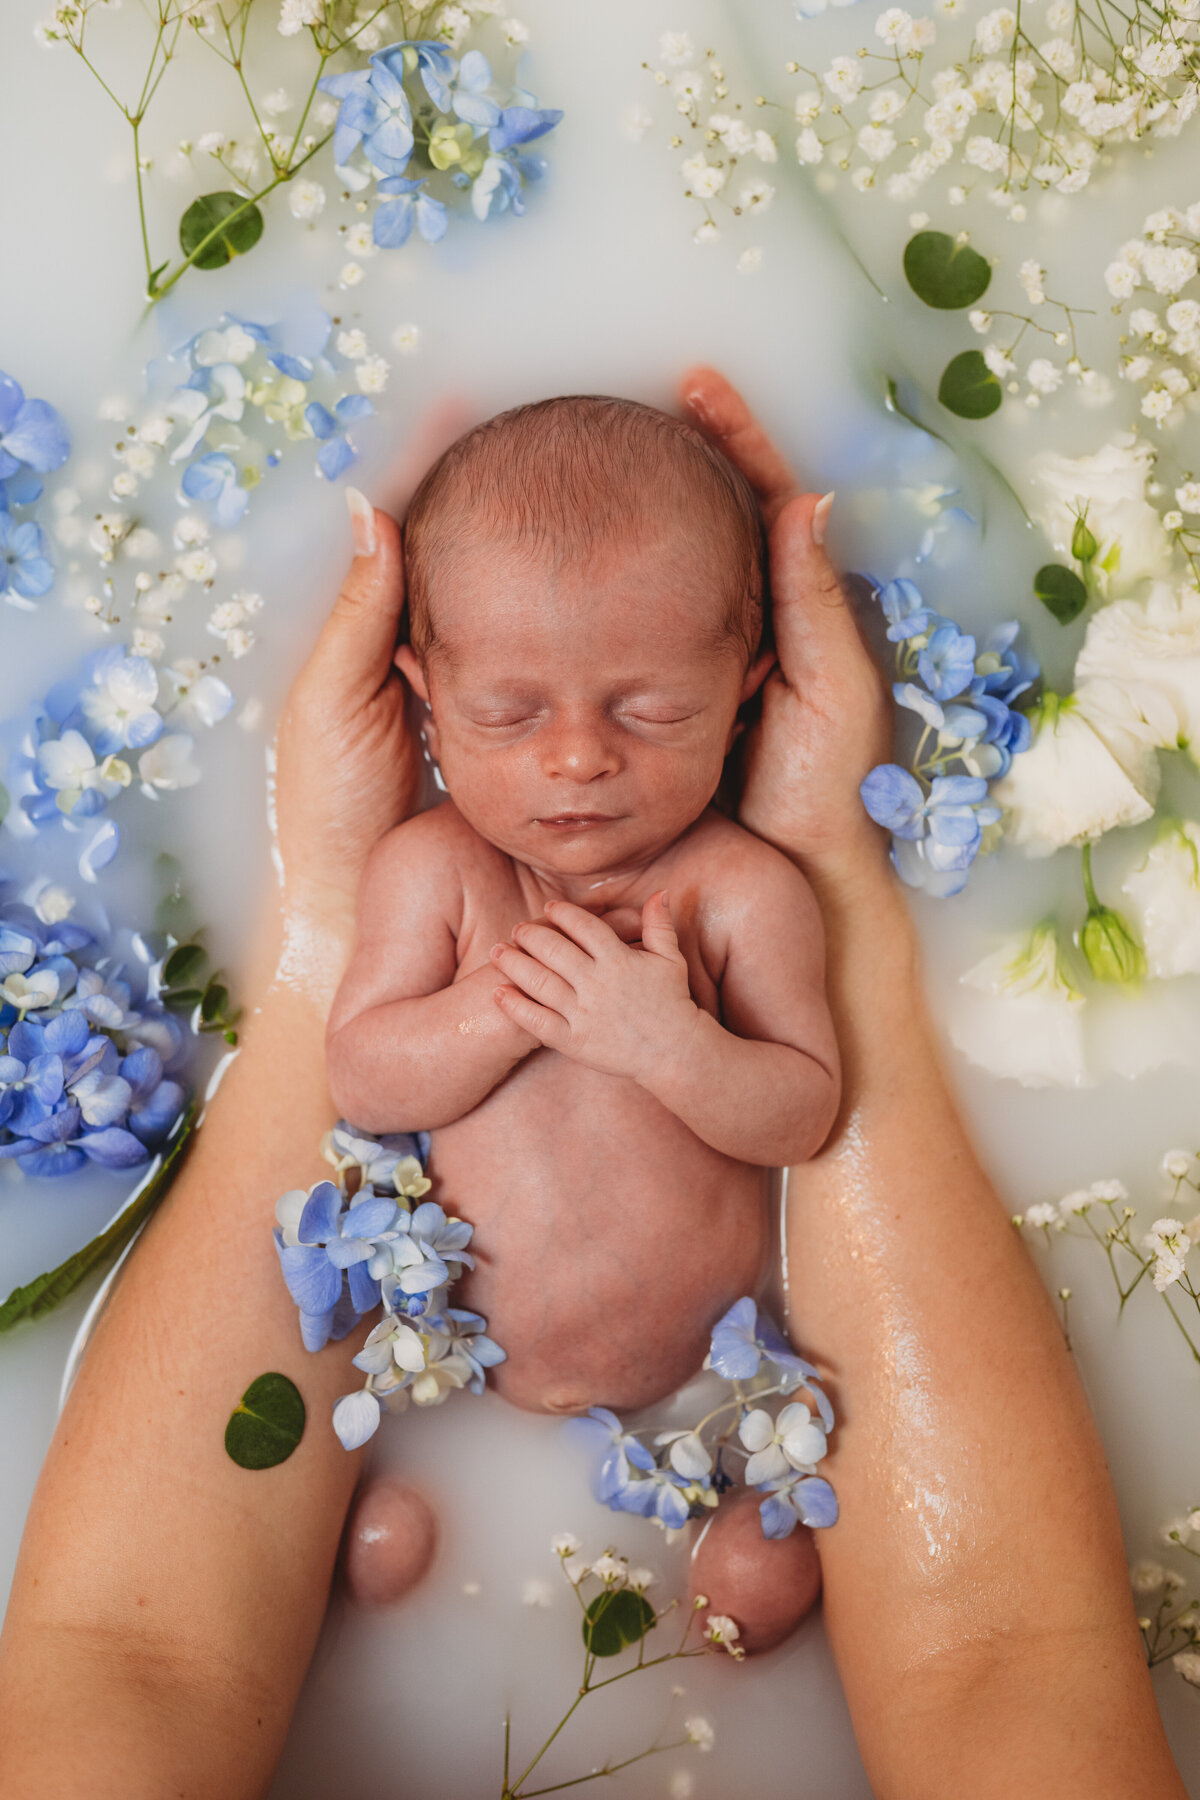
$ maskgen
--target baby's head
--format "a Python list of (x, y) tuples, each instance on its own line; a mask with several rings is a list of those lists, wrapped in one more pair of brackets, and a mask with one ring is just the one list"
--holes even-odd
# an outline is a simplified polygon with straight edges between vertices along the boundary
[(430, 742), (449, 791), (468, 822), (486, 839), (532, 867), (567, 875), (613, 872), (647, 861), (680, 835), (713, 798), (733, 738), (737, 708), (759, 685), (770, 659), (759, 654), (763, 617), (763, 532), (753, 493), (740, 473), (693, 427), (631, 400), (589, 396), (557, 398), (504, 413), (466, 434), (432, 467), (412, 500), (404, 531), (410, 634), (396, 661), (431, 709)]

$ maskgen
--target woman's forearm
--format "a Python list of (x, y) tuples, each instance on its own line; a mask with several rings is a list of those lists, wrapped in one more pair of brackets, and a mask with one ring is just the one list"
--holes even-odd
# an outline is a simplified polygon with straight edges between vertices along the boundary
[(881, 1800), (1023, 1794), (1060, 1800), (1184, 1796), (1162, 1734), (1134, 1620), (1114, 1497), (1098, 1438), (1047, 1294), (972, 1150), (941, 1071), (919, 980), (914, 933), (901, 892), (872, 850), (849, 867), (811, 870), (829, 927), (831, 999), (843, 1054), (845, 1099), (825, 1152), (789, 1176), (788, 1237), (792, 1326), (803, 1346), (829, 1359), (841, 1417), (828, 1470), (840, 1496), (840, 1523), (819, 1536), (830, 1632), (866, 1766)]
[[(333, 1400), (360, 1379), (349, 1365), (354, 1340), (307, 1355), (271, 1242), (274, 1200), (283, 1189), (320, 1177), (319, 1136), (334, 1116), (322, 1069), (325, 1014), (349, 946), (350, 914), (310, 920), (311, 955), (283, 955), (245, 1029), (243, 1047), (211, 1104), (181, 1175), (124, 1271), (95, 1332), (43, 1469), (26, 1530), (0, 1650), (0, 1793), (29, 1796), (221, 1795), (223, 1800), (262, 1794), (275, 1765), (321, 1621), (341, 1527), (361, 1458), (345, 1453), (329, 1425)], [(308, 1408), (304, 1438), (289, 1460), (270, 1470), (249, 1473), (226, 1456), (225, 1421), (252, 1379), (275, 1369), (294, 1379)]]

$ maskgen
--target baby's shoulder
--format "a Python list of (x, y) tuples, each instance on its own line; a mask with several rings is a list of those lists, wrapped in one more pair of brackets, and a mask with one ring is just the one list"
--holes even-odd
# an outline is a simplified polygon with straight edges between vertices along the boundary
[(764, 885), (807, 888), (807, 883), (794, 864), (778, 850), (724, 814), (710, 809), (696, 824), (679, 846), (686, 868), (711, 889), (728, 899), (740, 894), (752, 895)]
[(470, 826), (452, 802), (447, 800), (394, 827), (378, 841), (369, 856), (363, 878), (364, 889), (401, 882), (408, 888), (429, 894), (459, 893), (479, 867), (500, 854)]

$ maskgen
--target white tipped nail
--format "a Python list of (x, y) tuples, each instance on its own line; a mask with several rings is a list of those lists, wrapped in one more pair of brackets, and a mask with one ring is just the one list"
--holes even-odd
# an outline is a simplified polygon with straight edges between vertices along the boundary
[(344, 490), (351, 521), (355, 555), (366, 558), (375, 554), (376, 538), (373, 507), (364, 494), (351, 485)]
[(824, 545), (829, 515), (835, 495), (834, 491), (830, 491), (820, 499), (813, 511), (811, 523), (812, 541), (818, 546)]

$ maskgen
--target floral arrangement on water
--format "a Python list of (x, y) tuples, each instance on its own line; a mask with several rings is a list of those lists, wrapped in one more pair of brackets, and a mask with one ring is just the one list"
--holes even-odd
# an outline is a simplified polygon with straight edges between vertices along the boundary
[(9, 603), (27, 609), (53, 585), (54, 573), (43, 528), (30, 513), (45, 491), (41, 476), (63, 467), (70, 455), (70, 438), (59, 412), (48, 401), (27, 398), (21, 385), (11, 376), (0, 370), (0, 592)]
[[(346, 253), (338, 279), (344, 288), (357, 285), (376, 250), (402, 247), (414, 231), (433, 242), (446, 232), (451, 203), (463, 197), (476, 220), (525, 209), (524, 190), (544, 174), (545, 163), (526, 147), (555, 127), (562, 113), (544, 109), (523, 88), (497, 80), (487, 56), (467, 39), (494, 28), (502, 54), (524, 46), (530, 34), (521, 20), (502, 16), (500, 0), (424, 5), (391, 0), (282, 0), (276, 32), (297, 42), (286, 54), (286, 67), (301, 76), (299, 103), (281, 86), (255, 96), (251, 86), (251, 0), (155, 0), (148, 14), (150, 49), (139, 91), (122, 100), (96, 63), (95, 24), (118, 0), (62, 0), (36, 33), (44, 44), (72, 49), (123, 115), (131, 131), (147, 300), (156, 304), (191, 269), (214, 270), (253, 250), (265, 233), (264, 201), (287, 186), (291, 215), (306, 227), (318, 218), (327, 203), (327, 189), (314, 176), (320, 155), (331, 145), (333, 172), (358, 220), (340, 231)], [(184, 176), (197, 157), (214, 159), (230, 185), (192, 199), (179, 220), (179, 258), (156, 262), (147, 221), (146, 184), (155, 162), (147, 152), (146, 117), (173, 63), (193, 44), (228, 68), (246, 121), (244, 131), (212, 130), (179, 142), (167, 172)], [(263, 81), (277, 77), (278, 48), (263, 58)], [(331, 72), (338, 59), (365, 55), (356, 67)], [(374, 185), (374, 215), (363, 194)], [(384, 43), (393, 27), (400, 39)]]
[[(834, 1416), (817, 1370), (792, 1350), (775, 1324), (752, 1297), (743, 1297), (714, 1325), (706, 1367), (731, 1389), (693, 1427), (664, 1430), (656, 1426), (626, 1429), (614, 1413), (598, 1406), (563, 1426), (565, 1435), (593, 1455), (593, 1495), (614, 1511), (651, 1519), (668, 1530), (679, 1530), (691, 1517), (703, 1517), (735, 1486), (735, 1467), (740, 1463), (743, 1483), (765, 1495), (759, 1509), (764, 1537), (787, 1538), (799, 1523), (817, 1529), (835, 1524), (839, 1512), (832, 1487), (816, 1470), (826, 1453)], [(807, 1392), (811, 1406), (795, 1396)]]
[(283, 1194), (277, 1204), (274, 1237), (285, 1282), (299, 1310), (302, 1341), (311, 1352), (345, 1336), (359, 1320), (382, 1306), (383, 1314), (353, 1361), (367, 1375), (363, 1388), (337, 1401), (332, 1423), (346, 1450), (358, 1448), (378, 1430), (382, 1405), (393, 1411), (441, 1403), (456, 1388), (482, 1393), (486, 1369), (504, 1360), (504, 1351), (487, 1336), (484, 1318), (449, 1304), (450, 1288), (475, 1261), (467, 1249), (474, 1229), (423, 1198), (432, 1185), (423, 1172), (429, 1149), (428, 1134), (398, 1134), (375, 1139), (341, 1121), (322, 1141), (322, 1154), (335, 1170), (335, 1179)]

